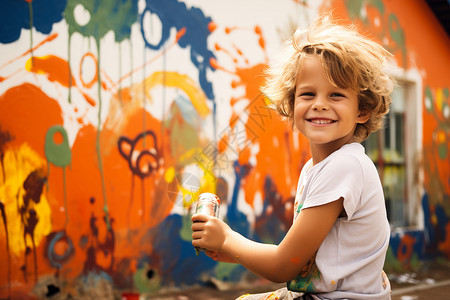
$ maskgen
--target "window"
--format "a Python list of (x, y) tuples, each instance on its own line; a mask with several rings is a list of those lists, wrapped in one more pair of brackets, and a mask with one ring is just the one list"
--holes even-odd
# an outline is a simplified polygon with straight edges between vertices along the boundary
[(417, 159), (420, 152), (421, 122), (421, 111), (417, 95), (419, 95), (416, 84), (412, 81), (400, 80), (391, 95), (392, 101), (389, 113), (386, 115), (384, 127), (370, 136), (363, 144), (366, 149), (367, 155), (372, 159), (378, 170), (383, 186), (385, 196), (386, 206), (389, 221), (392, 227), (420, 226), (420, 218), (421, 208), (420, 204), (418, 167)]

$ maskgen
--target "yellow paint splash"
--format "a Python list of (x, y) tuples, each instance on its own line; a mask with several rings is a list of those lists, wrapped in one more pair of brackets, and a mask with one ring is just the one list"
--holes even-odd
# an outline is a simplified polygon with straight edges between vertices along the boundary
[(175, 176), (175, 171), (174, 167), (170, 167), (165, 171), (164, 176), (165, 180), (167, 183), (171, 183), (173, 180)]
[(444, 96), (443, 89), (438, 88), (436, 91), (436, 108), (440, 111), (438, 112), (442, 112), (443, 104), (444, 100)]
[(192, 105), (196, 110), (199, 115), (203, 118), (209, 115), (210, 110), (207, 104), (207, 99), (203, 91), (197, 87), (195, 83), (191, 78), (186, 75), (181, 74), (174, 72), (155, 72), (145, 80), (145, 83), (147, 95), (146, 96), (151, 100), (150, 91), (154, 86), (159, 85), (165, 85), (165, 87), (173, 87), (178, 88), (185, 92), (191, 101)]
[[(25, 243), (23, 236), (24, 227), (22, 223), (20, 214), (18, 210), (23, 204), (23, 196), (26, 192), (23, 188), (23, 184), (29, 174), (38, 169), (46, 169), (46, 161), (39, 156), (36, 152), (26, 144), (22, 144), (19, 149), (8, 149), (5, 151), (4, 164), (4, 171), (5, 177), (1, 178), (0, 193), (0, 200), (4, 203), (8, 227), (8, 233), (10, 245), (10, 251), (15, 254), (19, 254), (27, 249)], [(34, 232), (34, 236), (36, 247), (51, 231), (51, 209), (45, 194), (43, 192), (39, 203), (32, 202), (31, 200), (27, 210), (34, 209), (39, 219)], [(0, 239), (5, 240), (6, 238), (4, 230), (0, 230)], [(27, 235), (27, 245), (31, 247), (32, 243), (31, 238)]]
[(212, 163), (213, 159), (203, 152), (201, 148), (193, 148), (188, 151), (181, 156), (179, 160), (180, 165), (195, 164), (203, 173), (198, 177), (199, 185), (196, 190), (189, 186), (185, 187), (182, 183), (178, 185), (178, 190), (182, 193), (183, 203), (183, 207), (190, 207), (197, 199), (200, 194), (206, 192), (212, 193), (216, 193), (216, 189), (217, 179), (214, 174), (213, 170), (214, 166)]

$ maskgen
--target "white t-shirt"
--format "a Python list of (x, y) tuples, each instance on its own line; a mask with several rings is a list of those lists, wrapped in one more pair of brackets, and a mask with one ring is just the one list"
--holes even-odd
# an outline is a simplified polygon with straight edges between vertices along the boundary
[(288, 290), (310, 293), (322, 299), (390, 299), (390, 285), (383, 289), (382, 278), (382, 271), (390, 237), (390, 227), (387, 219), (383, 189), (376, 169), (373, 163), (365, 153), (363, 146), (358, 143), (352, 143), (343, 146), (319, 163), (313, 166), (311, 159), (306, 163), (302, 170), (299, 180), (295, 202), (294, 220), (302, 209), (322, 205), (343, 198), (343, 204), (346, 216), (339, 217), (319, 248), (315, 256), (296, 279), (288, 282)]

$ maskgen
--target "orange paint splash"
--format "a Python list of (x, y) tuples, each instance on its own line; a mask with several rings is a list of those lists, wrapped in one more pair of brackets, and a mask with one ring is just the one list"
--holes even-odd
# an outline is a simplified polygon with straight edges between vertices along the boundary
[(233, 74), (235, 73), (231, 71), (230, 71), (223, 67), (219, 65), (216, 59), (214, 58), (210, 58), (209, 62), (212, 68), (216, 69), (217, 70), (221, 70), (228, 73)]
[(178, 42), (181, 38), (181, 37), (185, 35), (186, 31), (186, 27), (181, 28), (177, 33), (176, 36), (176, 43), (178, 43)]
[[(227, 50), (223, 48), (217, 43), (215, 45), (215, 50), (219, 52), (220, 51), (224, 52), (230, 56), (231, 56), (230, 52)], [(238, 62), (237, 58), (233, 58), (234, 63), (237, 63)]]
[(89, 105), (93, 106), (93, 108), (96, 104), (96, 101), (90, 96), (86, 93), (81, 91), (82, 94), (85, 99)]
[(23, 143), (29, 144), (33, 150), (43, 157), (45, 157), (44, 152), (44, 145), (46, 133), (49, 128), (57, 124), (63, 125), (62, 113), (61, 109), (56, 100), (45, 95), (37, 86), (27, 83), (8, 89), (4, 94), (0, 96), (0, 124), (2, 124), (2, 129), (7, 131), (15, 138), (10, 142), (12, 146), (19, 146)]
[(228, 34), (229, 34), (233, 31), (239, 28), (237, 27), (226, 27), (225, 29), (225, 33)]
[(225, 134), (219, 139), (217, 147), (218, 153), (221, 154), (225, 152), (228, 147), (228, 143), (229, 139), (227, 134)]
[(212, 68), (217, 69), (221, 69), (221, 66), (220, 66), (215, 58), (210, 58), (210, 61), (209, 62)]
[(214, 32), (212, 31), (216, 30), (217, 26), (217, 24), (211, 21), (208, 25), (208, 29), (210, 32)]
[(38, 74), (42, 74), (47, 76), (48, 80), (59, 83), (65, 87), (69, 87), (70, 82), (76, 84), (73, 76), (70, 72), (69, 65), (67, 61), (63, 59), (53, 55), (47, 55), (49, 56), (38, 57), (34, 57), (29, 59), (26, 64), (26, 69), (31, 72)]
[[(80, 62), (80, 66), (79, 77), (82, 84), (85, 88), (90, 88), (96, 83), (98, 75), (97, 62), (97, 60), (93, 53), (89, 52), (83, 55)], [(95, 73), (91, 80), (87, 82), (83, 79), (83, 65), (88, 58), (92, 59), (93, 60), (93, 64), (95, 67)]]
[(397, 255), (399, 261), (403, 263), (405, 263), (411, 259), (412, 258), (413, 248), (414, 243), (416, 242), (414, 237), (411, 236), (406, 234), (403, 237), (398, 248)]
[(247, 147), (243, 149), (240, 154), (238, 160), (241, 165), (245, 165), (248, 164), (251, 156), (251, 148), (249, 147)]

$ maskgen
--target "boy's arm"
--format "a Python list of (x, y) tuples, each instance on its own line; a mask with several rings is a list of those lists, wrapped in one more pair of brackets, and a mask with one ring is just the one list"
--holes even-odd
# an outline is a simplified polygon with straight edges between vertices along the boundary
[(285, 282), (296, 277), (319, 247), (343, 210), (343, 197), (335, 201), (320, 206), (303, 209), (282, 241), (278, 246), (274, 245), (258, 243), (250, 240), (230, 229), (230, 227), (219, 219), (199, 214), (192, 217), (193, 222), (200, 221), (192, 225), (193, 246), (205, 248), (215, 251), (222, 252), (256, 274), (275, 282)]

